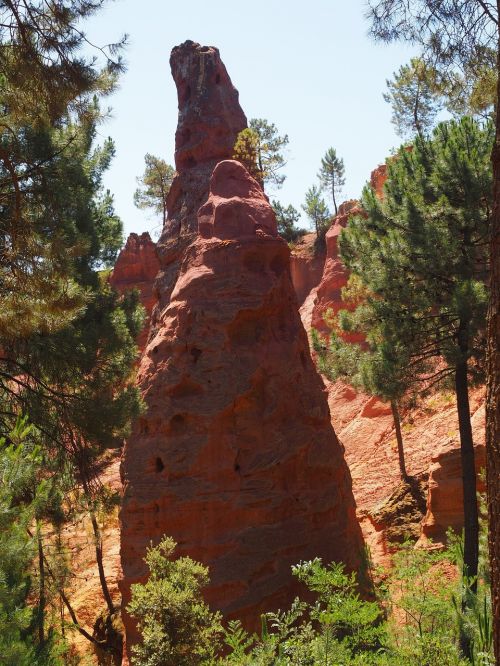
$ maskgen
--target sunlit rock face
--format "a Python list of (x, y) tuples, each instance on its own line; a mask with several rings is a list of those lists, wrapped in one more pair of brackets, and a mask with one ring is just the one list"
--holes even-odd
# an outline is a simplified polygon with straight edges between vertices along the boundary
[[(361, 542), (349, 472), (331, 422), (324, 386), (313, 365), (290, 276), (288, 246), (277, 234), (274, 213), (259, 185), (237, 161), (221, 161), (212, 174), (208, 198), (198, 212), (198, 234), (185, 251), (178, 279), (141, 360), (137, 378), (148, 408), (125, 447), (122, 469), (124, 487), (121, 554), (124, 577), (122, 589), (125, 604), (129, 598), (130, 584), (145, 576), (143, 558), (147, 545), (168, 533), (179, 543), (179, 553), (187, 554), (210, 567), (211, 583), (205, 598), (228, 617), (239, 617), (247, 626), (255, 629), (261, 612), (287, 606), (299, 592), (290, 570), (292, 564), (318, 556), (325, 561), (340, 560), (354, 568), (359, 562)], [(133, 623), (125, 616), (128, 647), (136, 638)]]

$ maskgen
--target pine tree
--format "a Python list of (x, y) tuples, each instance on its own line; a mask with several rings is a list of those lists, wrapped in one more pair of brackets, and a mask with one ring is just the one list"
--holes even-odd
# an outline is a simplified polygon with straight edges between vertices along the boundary
[[(411, 3), (404, 0), (369, 0), (369, 11), (372, 36), (387, 42), (402, 40), (421, 45), (423, 50), (422, 56), (440, 71), (443, 77), (452, 79), (457, 75), (464, 83), (472, 82), (472, 102), (476, 109), (500, 108), (500, 4), (481, 0), (448, 0), (438, 3), (433, 0), (417, 0)], [(492, 229), (490, 239), (490, 288), (487, 335), (488, 362), (486, 400), (486, 477), (488, 492), (489, 534), (494, 620), (494, 642), (496, 659), (500, 662), (500, 113), (495, 113), (495, 142), (491, 157), (493, 169), (493, 196)]]
[(433, 128), (435, 118), (442, 105), (436, 70), (427, 65), (421, 58), (413, 58), (408, 65), (401, 66), (397, 73), (393, 73), (393, 80), (386, 80), (388, 92), (384, 94), (384, 99), (392, 106), (392, 121), (396, 128), (398, 134), (403, 137), (413, 137), (414, 133), (422, 134), (426, 133)]
[[(317, 354), (319, 371), (333, 381), (341, 378), (360, 390), (390, 403), (393, 419), (398, 451), (398, 461), (401, 479), (406, 483), (410, 479), (406, 469), (400, 412), (400, 403), (410, 390), (414, 379), (410, 361), (411, 353), (408, 347), (402, 345), (394, 346), (394, 341), (383, 339), (385, 327), (381, 324), (369, 293), (365, 289), (363, 299), (352, 311), (347, 309), (350, 305), (349, 288), (343, 288), (343, 298), (346, 308), (339, 311), (337, 319), (332, 322), (326, 313), (326, 319), (333, 325), (327, 342), (314, 330), (312, 336), (314, 348)], [(342, 337), (341, 332), (354, 332), (363, 334), (364, 341), (362, 345), (346, 341)]]
[[(0, 113), (2, 122), (0, 145), (0, 436), (8, 437), (18, 414), (28, 413), (39, 434), (41, 469), (56, 483), (71, 487), (76, 510), (90, 514), (96, 542), (96, 554), (104, 596), (111, 612), (113, 605), (102, 571), (102, 551), (95, 511), (107, 501), (99, 479), (100, 464), (104, 449), (121, 441), (141, 405), (130, 376), (137, 352), (134, 339), (140, 329), (142, 318), (137, 293), (121, 297), (112, 291), (100, 271), (112, 264), (122, 243), (122, 224), (114, 212), (112, 196), (102, 187), (102, 177), (115, 151), (109, 139), (99, 148), (95, 143), (97, 128), (102, 119), (97, 98), (111, 92), (123, 63), (115, 57), (123, 42), (99, 51), (106, 63), (100, 70), (93, 57), (82, 53), (82, 47), (90, 47), (80, 22), (97, 11), (105, 3), (68, 0), (57, 3), (15, 1), (4, 3), (0, 33)], [(38, 639), (41, 644), (50, 630), (45, 626), (46, 590), (51, 565), (45, 554), (45, 518), (36, 520), (34, 537), (39, 568)], [(92, 636), (80, 627), (61, 586), (57, 590), (79, 631), (92, 641)]]
[(162, 225), (165, 225), (167, 217), (167, 198), (176, 170), (162, 159), (148, 153), (145, 156), (145, 168), (144, 173), (137, 181), (139, 185), (134, 194), (134, 202), (137, 207), (141, 209), (152, 209), (154, 213), (160, 216)]
[(287, 135), (279, 135), (277, 127), (273, 124), (264, 119), (251, 119), (248, 127), (240, 132), (236, 140), (233, 152), (233, 157), (244, 165), (252, 176), (258, 181), (263, 189), (266, 183), (279, 189), (287, 176), (279, 173), (286, 163), (282, 150), (287, 146), (289, 140)]
[(275, 213), (277, 222), (278, 234), (288, 242), (293, 242), (306, 233), (305, 229), (299, 229), (296, 225), (300, 218), (300, 213), (291, 205), (289, 205), (285, 208), (279, 201), (273, 200), (271, 204)]
[(307, 190), (305, 197), (305, 202), (302, 208), (314, 226), (316, 232), (317, 240), (320, 242), (324, 240), (324, 237), (329, 226), (331, 216), (325, 201), (322, 199), (320, 189), (314, 185)]
[(345, 168), (343, 159), (337, 156), (335, 148), (329, 148), (325, 154), (321, 161), (321, 167), (318, 176), (322, 185), (323, 189), (327, 189), (331, 196), (335, 215), (338, 213), (338, 209), (336, 197), (341, 191), (345, 183)]
[[(408, 360), (405, 364), (424, 387), (450, 376), (454, 383), (457, 401), (463, 474), (465, 529), (465, 545), (464, 562), (466, 575), (474, 578), (477, 574), (478, 550), (478, 527), (474, 455), (468, 398), (468, 385), (484, 376), (484, 343), (487, 296), (487, 250), (491, 221), (491, 168), (489, 159), (493, 137), (492, 124), (482, 128), (468, 117), (459, 122), (444, 123), (438, 126), (429, 140), (418, 136), (411, 151), (401, 150), (389, 164), (385, 198), (380, 202), (370, 188), (365, 189), (362, 202), (368, 216), (355, 218), (341, 235), (339, 243), (342, 257), (347, 267), (361, 279), (371, 294), (369, 304), (379, 322), (381, 338), (396, 357), (407, 349)], [(434, 370), (429, 373), (427, 364), (434, 358)]]

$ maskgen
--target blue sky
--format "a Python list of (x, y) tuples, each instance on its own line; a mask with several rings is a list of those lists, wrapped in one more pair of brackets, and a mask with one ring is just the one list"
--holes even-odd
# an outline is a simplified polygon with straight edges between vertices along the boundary
[[(130, 43), (125, 55), (128, 67), (118, 90), (109, 100), (113, 116), (99, 130), (102, 136), (111, 136), (116, 144), (116, 157), (104, 183), (114, 193), (116, 210), (124, 222), (125, 233), (154, 230), (158, 223), (148, 212), (136, 209), (132, 201), (137, 178), (143, 171), (145, 153), (150, 152), (173, 164), (174, 136), (177, 120), (177, 97), (169, 66), (169, 55), (172, 47), (188, 39), (217, 47), (240, 96), (240, 102), (248, 118), (263, 117), (275, 123), (280, 131), (289, 135), (285, 185), (269, 195), (299, 209), (308, 187), (315, 183), (321, 157), (331, 145), (346, 162), (346, 184), (341, 199), (358, 197), (371, 172), (400, 142), (390, 121), (390, 108), (382, 98), (386, 79), (413, 55), (408, 46), (375, 44), (368, 36), (368, 24), (365, 18), (366, 4), (364, 0), (287, 0), (252, 0), (251, 4), (227, 0), (141, 0), (115, 0), (85, 26), (88, 37), (96, 43), (103, 44), (115, 40), (123, 33), (129, 33)], [(307, 226), (303, 213), (302, 225)]]

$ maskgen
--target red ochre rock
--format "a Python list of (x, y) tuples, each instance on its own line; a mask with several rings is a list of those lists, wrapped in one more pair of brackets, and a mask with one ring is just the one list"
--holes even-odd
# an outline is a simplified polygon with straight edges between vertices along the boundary
[(134, 233), (130, 234), (125, 245), (121, 251), (109, 279), (111, 285), (120, 293), (136, 288), (139, 290), (141, 302), (145, 309), (147, 315), (144, 327), (140, 334), (137, 342), (140, 349), (144, 348), (147, 338), (151, 313), (156, 302), (156, 298), (153, 287), (155, 279), (159, 269), (159, 262), (156, 251), (156, 245), (151, 239), (149, 233), (145, 232), (140, 235)]
[[(421, 526), (421, 535), (418, 545), (427, 546), (430, 540), (436, 544), (446, 544), (446, 532), (450, 528), (460, 535), (464, 525), (463, 502), (462, 471), (460, 445), (456, 437), (450, 439), (432, 454), (429, 477), (427, 501), (427, 511)], [(484, 406), (476, 411), (471, 420), (473, 434), (477, 488), (478, 492), (484, 492), (485, 488), (480, 473), (485, 468), (486, 458), (484, 436)]]
[[(221, 609), (226, 617), (240, 618), (246, 627), (256, 630), (261, 612), (286, 607), (300, 590), (289, 569), (295, 563), (315, 557), (345, 562), (350, 569), (359, 565), (362, 544), (348, 470), (342, 448), (334, 432), (323, 385), (311, 359), (306, 334), (300, 319), (290, 277), (288, 245), (277, 235), (274, 214), (261, 189), (238, 162), (223, 161), (214, 169), (209, 197), (199, 214), (200, 233), (186, 250), (176, 285), (143, 354), (137, 377), (147, 409), (125, 446), (122, 468), (124, 492), (121, 516), (121, 556), (124, 578), (121, 584), (124, 604), (130, 599), (130, 584), (145, 577), (144, 553), (151, 540), (157, 542), (163, 534), (171, 535), (179, 544), (178, 554), (187, 554), (210, 567), (211, 583), (205, 595), (213, 608)], [(137, 639), (133, 622), (125, 615), (127, 645)]]
[(315, 247), (316, 233), (307, 233), (295, 242), (291, 251), (290, 264), (291, 278), (296, 293), (299, 306), (302, 306), (310, 293), (320, 283), (323, 273), (325, 262), (326, 254), (324, 250), (316, 251)]
[[(314, 294), (311, 293), (309, 300), (313, 301), (311, 320), (311, 326), (324, 335), (329, 333), (330, 327), (323, 317), (328, 311), (336, 316), (340, 309), (350, 309), (342, 300), (341, 290), (347, 285), (349, 274), (339, 255), (338, 238), (340, 233), (347, 225), (351, 217), (365, 214), (358, 201), (350, 199), (339, 206), (338, 213), (326, 235), (327, 253), (322, 278)], [(383, 199), (384, 193), (384, 187), (387, 177), (387, 168), (384, 164), (379, 166), (371, 173), (370, 184), (378, 197)], [(352, 333), (346, 333), (341, 336), (349, 342), (362, 342), (363, 338), (360, 334)]]
[[(347, 283), (349, 274), (339, 256), (338, 245), (338, 238), (340, 233), (347, 225), (350, 216), (364, 214), (357, 201), (351, 200), (341, 204), (332, 225), (326, 234), (326, 241), (327, 253), (322, 277), (316, 291), (316, 296), (312, 312), (311, 326), (323, 334), (328, 334), (330, 328), (323, 318), (327, 312), (336, 315), (340, 309), (347, 309), (346, 304), (342, 302), (341, 290)], [(351, 342), (361, 342), (363, 337), (358, 334), (344, 334), (343, 337)]]
[(383, 199), (384, 195), (384, 186), (387, 179), (387, 164), (382, 164), (372, 171), (370, 179), (370, 184), (379, 199)]
[(239, 132), (247, 127), (247, 120), (238, 102), (238, 92), (233, 85), (217, 49), (211, 46), (204, 46), (188, 40), (172, 50), (170, 60), (171, 71), (177, 88), (179, 113), (175, 141), (175, 164), (177, 172), (167, 198), (168, 217), (158, 243), (158, 251), (161, 267), (156, 286), (160, 299), (160, 310), (167, 304), (179, 272), (184, 250), (195, 237), (197, 230), (197, 215), (199, 207), (206, 202), (211, 174), (219, 161), (232, 158), (234, 144)]

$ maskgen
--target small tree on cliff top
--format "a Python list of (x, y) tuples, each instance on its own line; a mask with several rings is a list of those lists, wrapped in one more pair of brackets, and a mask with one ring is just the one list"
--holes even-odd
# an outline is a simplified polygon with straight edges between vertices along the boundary
[(289, 205), (285, 208), (279, 201), (273, 200), (271, 204), (275, 213), (276, 217), (278, 233), (282, 237), (288, 242), (296, 241), (299, 237), (305, 234), (307, 230), (296, 227), (296, 223), (300, 220), (300, 213), (291, 205)]
[(252, 176), (259, 182), (263, 189), (266, 184), (279, 188), (287, 177), (279, 171), (287, 164), (282, 151), (287, 145), (289, 140), (287, 135), (279, 135), (277, 127), (273, 124), (264, 119), (250, 119), (249, 127), (239, 132), (233, 151), (233, 157), (244, 165)]
[(321, 242), (324, 238), (329, 226), (331, 215), (318, 187), (314, 185), (307, 190), (305, 197), (305, 202), (302, 207), (307, 216), (314, 225), (316, 233), (317, 240)]
[(321, 161), (321, 167), (318, 175), (323, 189), (327, 190), (331, 196), (334, 209), (334, 214), (337, 215), (338, 209), (336, 197), (341, 191), (345, 183), (345, 168), (343, 159), (337, 156), (335, 148), (329, 148), (325, 154)]
[(148, 153), (145, 156), (145, 169), (143, 175), (136, 179), (139, 185), (134, 194), (134, 202), (137, 207), (141, 209), (152, 209), (154, 213), (160, 216), (163, 225), (165, 225), (167, 217), (167, 198), (175, 173), (175, 169), (160, 158)]

